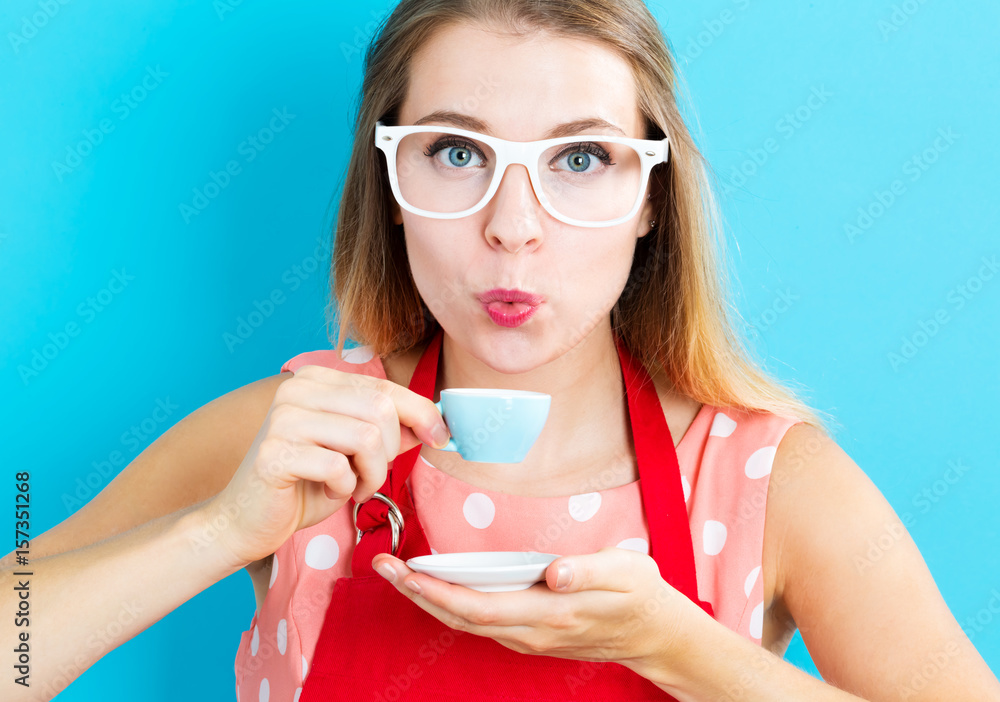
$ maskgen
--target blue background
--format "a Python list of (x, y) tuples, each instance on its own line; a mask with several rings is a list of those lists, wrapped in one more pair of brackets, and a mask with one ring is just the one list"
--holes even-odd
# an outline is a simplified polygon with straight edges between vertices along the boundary
[[(348, 153), (363, 47), (394, 2), (194, 2), (135, 0), (114, 5), (76, 0), (64, 4), (8, 0), (0, 11), (0, 110), (0, 381), (6, 461), (3, 494), (10, 497), (15, 470), (32, 469), (33, 534), (52, 528), (79, 506), (66, 499), (90, 479), (88, 499), (112, 479), (94, 467), (118, 449), (130, 460), (169, 426), (216, 396), (277, 371), (282, 362), (300, 351), (328, 347), (324, 315), (329, 229)], [(651, 3), (679, 57), (695, 106), (698, 140), (724, 186), (730, 258), (741, 284), (735, 302), (755, 331), (760, 356), (777, 376), (810, 389), (806, 398), (841, 421), (837, 439), (903, 515), (957, 620), (980, 619), (968, 633), (994, 670), (1000, 669), (1000, 618), (987, 608), (1000, 583), (995, 497), (1000, 489), (996, 399), (1000, 385), (1000, 276), (981, 277), (981, 259), (1000, 255), (996, 164), (1000, 155), (1000, 45), (995, 41), (1000, 7), (988, 0), (947, 3), (906, 2), (766, 3), (750, 0)], [(232, 699), (235, 648), (255, 609), (250, 580), (242, 571), (217, 584), (93, 666), (60, 699)], [(234, 160), (239, 169), (198, 214), (184, 218), (179, 208)], [(73, 321), (79, 329), (37, 375), (23, 378), (19, 369)], [(275, 289), (284, 299), (242, 344), (224, 341)], [(117, 273), (133, 278), (100, 312), (83, 310)], [(283, 129), (259, 149), (245, 141), (268, 126), (275, 111), (287, 110)], [(179, 407), (164, 423), (150, 420), (158, 399)], [(798, 635), (787, 658), (812, 669)], [(123, 442), (122, 433), (148, 420), (143, 442)], [(948, 482), (950, 460), (968, 467), (959, 479)]]

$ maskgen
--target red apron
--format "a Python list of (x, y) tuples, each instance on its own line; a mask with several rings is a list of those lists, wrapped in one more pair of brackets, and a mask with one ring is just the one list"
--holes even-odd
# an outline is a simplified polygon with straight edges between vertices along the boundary
[[(394, 503), (393, 509), (378, 498), (356, 507), (356, 524), (362, 536), (354, 551), (351, 577), (337, 579), (299, 702), (351, 699), (390, 702), (401, 700), (503, 700), (507, 702), (543, 702), (559, 700), (673, 700), (658, 687), (620, 664), (588, 662), (517, 653), (488, 638), (453, 630), (419, 608), (370, 567), (375, 554), (393, 551), (393, 533), (398, 537), (398, 557), (403, 559), (431, 553), (406, 482), (420, 451), (420, 445), (397, 457), (380, 492)], [(698, 600), (692, 541), (675, 449), (653, 383), (645, 370), (622, 345), (618, 345), (640, 478), (642, 501), (650, 537), (650, 551), (664, 580), (712, 615), (711, 605)], [(433, 400), (442, 338), (440, 330), (423, 353), (408, 388)]]

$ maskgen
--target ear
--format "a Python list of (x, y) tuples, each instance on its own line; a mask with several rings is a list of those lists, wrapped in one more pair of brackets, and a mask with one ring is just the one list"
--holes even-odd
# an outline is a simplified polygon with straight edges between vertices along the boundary
[(650, 227), (650, 221), (656, 220), (656, 211), (652, 200), (651, 195), (647, 190), (647, 196), (641, 209), (639, 218), (637, 224), (637, 238), (641, 238), (647, 235), (654, 227)]

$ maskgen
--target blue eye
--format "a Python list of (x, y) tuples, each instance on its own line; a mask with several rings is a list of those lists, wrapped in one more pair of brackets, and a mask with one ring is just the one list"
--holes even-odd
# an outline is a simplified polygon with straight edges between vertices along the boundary
[(460, 147), (448, 148), (447, 152), (450, 163), (454, 166), (461, 167), (468, 165), (472, 160), (474, 155), (470, 150)]
[(591, 157), (589, 154), (581, 152), (577, 152), (569, 155), (567, 163), (570, 169), (576, 172), (584, 172), (588, 170), (591, 162)]
[(602, 171), (602, 167), (615, 166), (609, 151), (599, 144), (591, 142), (572, 144), (549, 162), (550, 166), (563, 171), (576, 174), (595, 174)]
[(435, 158), (443, 166), (466, 170), (471, 167), (479, 167), (485, 165), (486, 160), (481, 151), (474, 144), (455, 138), (446, 138), (438, 140), (425, 151), (425, 155)]

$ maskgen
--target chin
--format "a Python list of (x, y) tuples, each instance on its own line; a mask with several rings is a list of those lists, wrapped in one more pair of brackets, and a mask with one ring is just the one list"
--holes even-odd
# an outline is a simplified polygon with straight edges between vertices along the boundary
[(477, 332), (470, 348), (466, 347), (471, 355), (495, 372), (511, 375), (526, 373), (536, 369), (550, 360), (548, 344), (538, 335), (523, 327), (518, 329), (505, 329), (493, 327), (488, 333)]

